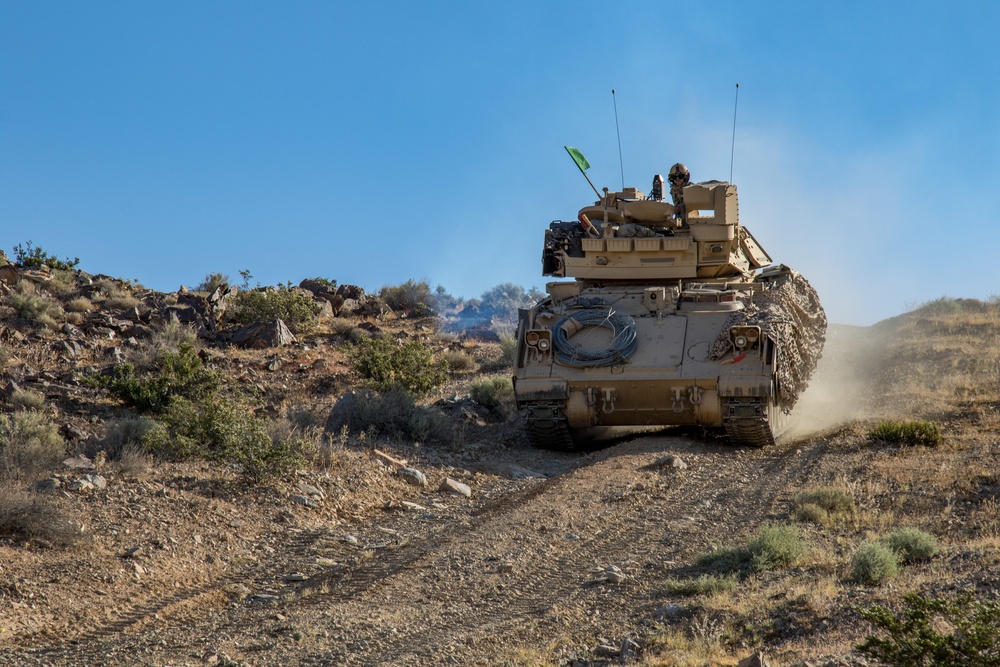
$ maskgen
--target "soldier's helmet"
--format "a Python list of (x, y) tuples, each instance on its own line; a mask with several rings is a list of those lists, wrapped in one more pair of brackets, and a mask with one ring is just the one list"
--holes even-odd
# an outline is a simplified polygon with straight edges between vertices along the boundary
[(689, 181), (690, 175), (688, 168), (682, 163), (675, 163), (670, 169), (668, 178), (671, 182), (678, 181)]

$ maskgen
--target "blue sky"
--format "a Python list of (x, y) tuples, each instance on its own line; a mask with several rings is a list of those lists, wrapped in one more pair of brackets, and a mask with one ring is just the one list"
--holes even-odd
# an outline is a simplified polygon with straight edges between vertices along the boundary
[(775, 260), (799, 270), (817, 287), (832, 321), (865, 325), (942, 295), (983, 298), (999, 293), (994, 246), (1000, 237), (998, 93), (1000, 11), (992, 3), (612, 2), (60, 2), (0, 0), (0, 249), (30, 240), (58, 257), (79, 257), (85, 270), (132, 278), (161, 291), (198, 283), (207, 273), (249, 270), (262, 285), (319, 276), (374, 289), (415, 277), (469, 298), (502, 281), (539, 287), (542, 232), (553, 219), (571, 219), (594, 195), (561, 147), (576, 145), (594, 166), (588, 173), (598, 186), (621, 186), (614, 105), (617, 100), (626, 183), (648, 191), (652, 176), (683, 160), (696, 180), (729, 179), (735, 84), (740, 84), (733, 180), (740, 189), (742, 219)]

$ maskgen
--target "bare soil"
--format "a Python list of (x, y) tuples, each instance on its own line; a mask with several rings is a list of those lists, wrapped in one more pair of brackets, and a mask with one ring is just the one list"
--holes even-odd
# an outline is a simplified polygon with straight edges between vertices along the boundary
[[(714, 434), (694, 430), (633, 434), (576, 454), (536, 451), (523, 444), (516, 420), (473, 429), (463, 446), (433, 450), (414, 443), (344, 440), (324, 469), (307, 469), (262, 487), (247, 487), (233, 468), (205, 462), (157, 463), (138, 473), (107, 462), (94, 471), (60, 469), (67, 480), (98, 471), (109, 485), (93, 492), (49, 491), (44, 496), (85, 525), (85, 538), (68, 548), (12, 537), (0, 540), (0, 665), (585, 665), (589, 664), (730, 665), (762, 649), (771, 665), (868, 665), (853, 647), (870, 632), (858, 610), (874, 602), (894, 603), (907, 589), (943, 593), (972, 586), (989, 596), (997, 592), (1000, 530), (995, 398), (984, 394), (932, 407), (949, 440), (943, 448), (901, 448), (867, 441), (870, 420), (898, 415), (886, 397), (906, 390), (877, 377), (873, 360), (893, 353), (889, 338), (876, 328), (835, 330), (816, 382), (803, 401), (798, 434), (771, 449), (733, 449)], [(698, 576), (695, 557), (720, 546), (744, 544), (767, 522), (794, 522), (802, 528), (811, 552), (797, 567), (753, 575), (728, 592), (697, 596), (670, 595), (664, 582)], [(880, 587), (852, 583), (847, 562), (858, 545), (903, 524), (936, 534), (942, 551), (929, 563), (907, 566), (899, 578)], [(320, 342), (282, 352), (285, 377), (259, 371), (266, 358), (234, 353), (248, 379), (275, 393), (295, 381), (332, 390), (316, 399), (329, 406), (346, 387), (344, 360)], [(831, 526), (805, 523), (795, 518), (795, 497), (804, 490), (832, 484), (849, 490), (858, 504), (854, 516)], [(426, 473), (427, 487), (412, 486), (375, 448)], [(437, 490), (446, 476), (469, 485), (471, 498)], [(323, 491), (314, 508), (297, 503), (304, 483)], [(311, 376), (312, 362), (330, 352), (325, 379)], [(665, 459), (673, 454), (687, 466), (675, 469)], [(949, 352), (936, 360), (951, 366)]]

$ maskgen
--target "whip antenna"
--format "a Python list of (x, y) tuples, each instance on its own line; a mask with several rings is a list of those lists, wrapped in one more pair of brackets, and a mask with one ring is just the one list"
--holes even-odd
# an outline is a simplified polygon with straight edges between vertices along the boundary
[(734, 115), (732, 139), (731, 152), (731, 160), (730, 183), (732, 183), (735, 142), (736, 122), (738, 103), (739, 83), (736, 83), (736, 95), (734, 107)]
[(617, 107), (615, 94), (615, 90), (612, 88), (612, 93), (614, 105), (616, 125), (616, 130), (618, 142), (619, 153), (622, 182), (623, 191), (625, 187), (624, 182), (623, 163), (620, 136), (620, 132), (618, 120)]

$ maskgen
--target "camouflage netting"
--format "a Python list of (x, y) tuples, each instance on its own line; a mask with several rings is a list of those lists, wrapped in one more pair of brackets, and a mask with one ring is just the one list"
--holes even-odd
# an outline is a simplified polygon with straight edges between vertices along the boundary
[(745, 309), (733, 314), (722, 328), (711, 349), (711, 358), (719, 359), (734, 349), (728, 333), (733, 326), (758, 325), (764, 334), (776, 342), (781, 362), (778, 366), (779, 404), (783, 412), (788, 413), (807, 386), (822, 353), (827, 326), (827, 319), (816, 292), (805, 278), (792, 271), (765, 283), (765, 290), (753, 296), (752, 303), (747, 300)]

